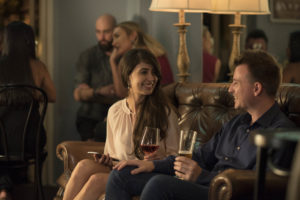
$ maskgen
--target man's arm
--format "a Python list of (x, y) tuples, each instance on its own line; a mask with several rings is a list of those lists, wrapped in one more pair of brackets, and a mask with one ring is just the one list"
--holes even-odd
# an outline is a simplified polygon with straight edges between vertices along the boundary
[(88, 84), (84, 83), (80, 84), (74, 89), (73, 95), (75, 100), (78, 101), (86, 101), (90, 99), (91, 97), (92, 99), (93, 94), (93, 90)]
[(84, 83), (80, 84), (79, 84), (77, 88), (76, 87), (73, 93), (74, 99), (77, 101), (84, 101), (101, 103), (108, 104), (112, 104), (118, 100), (119, 98), (118, 99), (115, 95), (114, 86), (112, 85), (113, 84), (101, 87), (100, 87), (96, 89), (91, 88), (90, 86)]

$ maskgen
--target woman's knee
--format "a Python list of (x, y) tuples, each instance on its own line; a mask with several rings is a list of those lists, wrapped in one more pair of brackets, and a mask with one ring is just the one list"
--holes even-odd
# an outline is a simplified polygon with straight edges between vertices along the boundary
[(82, 159), (84, 160), (80, 160), (77, 164), (75, 168), (76, 169), (85, 169), (90, 166), (94, 163), (94, 161), (90, 159)]
[(73, 171), (72, 174), (73, 177), (77, 177), (90, 176), (92, 170), (91, 166), (92, 166), (94, 161), (93, 161), (89, 159), (85, 159), (80, 161), (79, 161)]
[(105, 186), (106, 185), (109, 174), (107, 173), (99, 173), (91, 175), (88, 181), (88, 184), (93, 185), (101, 185)]

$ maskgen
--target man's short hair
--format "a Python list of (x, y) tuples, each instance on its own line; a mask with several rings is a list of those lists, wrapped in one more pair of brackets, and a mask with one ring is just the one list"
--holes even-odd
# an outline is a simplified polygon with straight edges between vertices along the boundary
[(251, 79), (255, 82), (259, 82), (262, 84), (263, 88), (268, 95), (272, 97), (275, 97), (281, 81), (281, 78), (280, 69), (277, 62), (274, 58), (273, 56), (266, 52), (261, 50), (246, 50), (241, 54), (239, 58), (235, 60), (235, 67), (242, 64), (246, 64), (251, 75), (250, 79)]
[(246, 38), (246, 43), (248, 43), (250, 39), (256, 39), (263, 38), (265, 41), (267, 45), (268, 43), (268, 39), (264, 31), (259, 29), (255, 29), (250, 32), (248, 34)]

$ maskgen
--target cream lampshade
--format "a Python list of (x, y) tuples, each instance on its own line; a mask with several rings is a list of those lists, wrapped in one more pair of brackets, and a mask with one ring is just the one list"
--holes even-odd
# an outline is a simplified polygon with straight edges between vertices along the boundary
[(233, 66), (235, 58), (237, 58), (240, 54), (240, 34), (242, 33), (242, 29), (246, 26), (241, 24), (241, 15), (259, 15), (270, 14), (268, 0), (211, 0), (212, 2), (212, 8), (211, 13), (218, 14), (234, 14), (235, 16), (234, 20), (234, 24), (230, 24), (229, 27), (231, 28), (233, 35), (233, 42), (232, 49), (229, 60), (229, 67), (232, 75), (233, 69), (234, 71)]
[(186, 27), (190, 25), (190, 23), (186, 23), (184, 13), (187, 12), (201, 13), (205, 12), (209, 12), (212, 7), (211, 0), (152, 0), (149, 10), (153, 11), (170, 12), (179, 12), (179, 22), (173, 25), (178, 27), (179, 37), (179, 48), (177, 60), (177, 64), (179, 72), (178, 77), (179, 75), (179, 82), (185, 82), (188, 76), (189, 76), (188, 71), (190, 62), (186, 46), (186, 31), (187, 33)]

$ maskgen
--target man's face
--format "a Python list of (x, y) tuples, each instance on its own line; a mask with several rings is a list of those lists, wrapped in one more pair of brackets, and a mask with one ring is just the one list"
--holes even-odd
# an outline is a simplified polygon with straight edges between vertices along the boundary
[(101, 18), (97, 20), (96, 25), (96, 36), (100, 46), (102, 46), (100, 47), (106, 51), (110, 51), (112, 48), (112, 39), (113, 27), (110, 21), (104, 18), (105, 19)]
[(266, 41), (262, 38), (250, 38), (247, 43), (245, 48), (247, 49), (251, 49), (260, 50), (267, 51), (267, 45)]
[(254, 101), (254, 83), (255, 82), (251, 81), (251, 76), (249, 72), (248, 67), (246, 64), (242, 64), (237, 66), (234, 72), (233, 79), (233, 81), (230, 86), (228, 90), (233, 95), (234, 99), (234, 105), (235, 109), (243, 109), (247, 111), (251, 105)]

